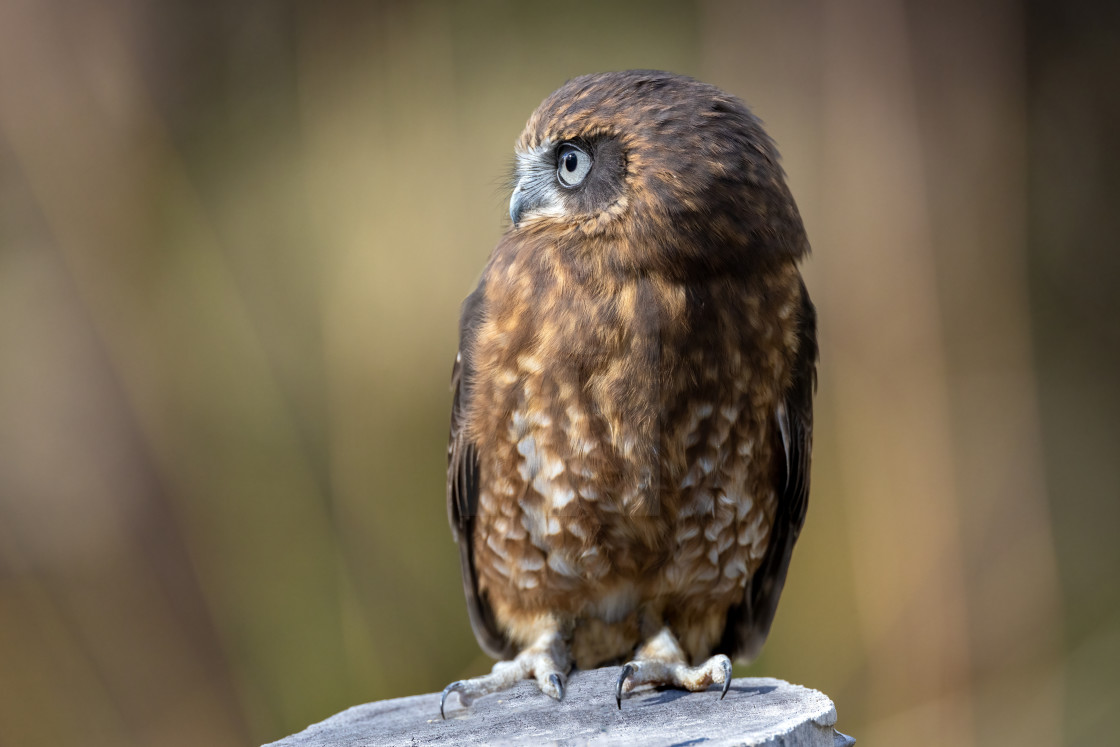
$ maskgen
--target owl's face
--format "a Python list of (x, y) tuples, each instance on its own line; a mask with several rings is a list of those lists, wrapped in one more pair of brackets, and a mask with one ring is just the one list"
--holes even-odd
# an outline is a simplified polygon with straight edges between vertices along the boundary
[(617, 135), (603, 129), (594, 134), (573, 133), (566, 138), (546, 137), (535, 145), (517, 148), (516, 183), (510, 202), (510, 217), (514, 225), (537, 218), (547, 218), (560, 222), (577, 222), (619, 207), (626, 190), (626, 159), (623, 147)]

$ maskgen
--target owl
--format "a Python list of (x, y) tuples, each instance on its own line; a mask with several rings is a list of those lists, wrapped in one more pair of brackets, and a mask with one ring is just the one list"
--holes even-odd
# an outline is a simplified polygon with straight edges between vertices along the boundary
[(576, 77), (548, 97), (531, 116), (518, 142), (508, 226), (461, 310), (459, 350), (454, 366), (447, 499), (471, 624), (482, 649), (500, 660), (488, 675), (451, 683), (440, 701), (457, 692), (462, 704), (530, 678), (548, 695), (562, 700), (569, 670), (622, 662), (615, 698), (643, 684), (697, 690), (731, 683), (731, 660), (756, 657), (769, 631), (807, 506), (817, 352), (814, 311), (798, 268), (810, 247), (772, 141), (744, 103), (711, 85), (660, 71), (629, 71)]

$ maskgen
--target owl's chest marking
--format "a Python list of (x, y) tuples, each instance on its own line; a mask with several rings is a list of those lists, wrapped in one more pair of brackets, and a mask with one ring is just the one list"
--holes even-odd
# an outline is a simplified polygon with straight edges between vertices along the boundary
[(491, 448), (481, 456), (480, 514), (476, 527), (480, 587), (499, 594), (514, 593), (517, 602), (616, 617), (643, 600), (700, 598), (733, 604), (764, 555), (776, 506), (770, 445), (775, 389), (785, 374), (783, 318), (765, 306), (786, 300), (744, 295), (735, 303), (713, 297), (704, 307), (707, 316), (691, 315), (681, 288), (647, 283), (619, 289), (608, 297), (558, 300), (545, 295), (534, 312), (523, 302), (516, 313), (495, 314), (481, 338), (494, 343), (479, 350), (478, 368), (484, 373), (474, 393), (477, 434)]

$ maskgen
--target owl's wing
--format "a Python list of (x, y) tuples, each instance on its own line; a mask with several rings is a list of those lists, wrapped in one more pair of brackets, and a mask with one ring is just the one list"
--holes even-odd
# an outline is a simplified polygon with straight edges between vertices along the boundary
[(793, 369), (792, 384), (774, 412), (777, 427), (773, 431), (774, 446), (772, 450), (778, 463), (775, 473), (781, 482), (776, 514), (766, 554), (747, 587), (743, 601), (730, 610), (719, 650), (748, 662), (758, 655), (768, 634), (785, 580), (793, 548), (804, 522), (808, 502), (812, 437), (812, 400), (816, 384), (817, 343), (815, 310), (802, 283), (802, 306), (799, 316), (799, 346)]
[(497, 658), (509, 658), (514, 653), (511, 644), (499, 629), (488, 601), (479, 594), (473, 553), (474, 529), (479, 493), (479, 462), (475, 444), (466, 438), (465, 421), (469, 408), (474, 338), (482, 317), (484, 288), (481, 284), (464, 302), (461, 311), (459, 349), (453, 369), (451, 384), (453, 399), (450, 429), (447, 484), (447, 503), (450, 526), (460, 549), (462, 580), (471, 624), (479, 644), (487, 654)]

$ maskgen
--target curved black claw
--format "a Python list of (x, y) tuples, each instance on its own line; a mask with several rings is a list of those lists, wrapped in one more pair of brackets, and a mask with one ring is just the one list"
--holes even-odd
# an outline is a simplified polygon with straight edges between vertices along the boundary
[(722, 662), (725, 678), (721, 694), (720, 700), (723, 700), (727, 693), (730, 687), (732, 679), (732, 665), (729, 659), (724, 659)]
[(464, 684), (462, 680), (453, 682), (445, 687), (441, 694), (440, 707), (441, 718), (446, 719), (444, 708), (446, 699), (450, 693), (460, 691)]
[(563, 682), (560, 677), (560, 675), (556, 673), (549, 674), (549, 682), (555, 687), (558, 692), (557, 700), (563, 701), (565, 694), (565, 687)]
[(621, 701), (624, 684), (628, 678), (635, 670), (634, 666), (628, 662), (623, 667), (618, 678), (616, 692), (616, 703), (619, 710), (621, 710)]

